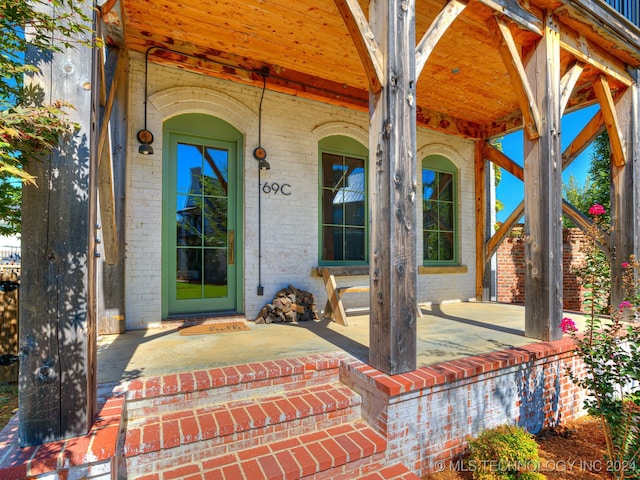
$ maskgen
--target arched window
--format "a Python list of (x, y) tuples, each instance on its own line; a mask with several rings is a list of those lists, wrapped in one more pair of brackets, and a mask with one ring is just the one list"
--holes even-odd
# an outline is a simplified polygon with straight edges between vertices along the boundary
[(320, 226), (319, 261), (321, 265), (349, 265), (366, 264), (368, 259), (367, 226), (368, 222), (367, 205), (367, 171), (366, 167), (368, 154), (367, 149), (357, 141), (345, 136), (330, 136), (319, 141), (320, 175)]
[(457, 170), (454, 164), (445, 157), (438, 155), (430, 155), (422, 161), (423, 219), (423, 260), (425, 265), (452, 265), (458, 263), (458, 237), (457, 214), (458, 209)]

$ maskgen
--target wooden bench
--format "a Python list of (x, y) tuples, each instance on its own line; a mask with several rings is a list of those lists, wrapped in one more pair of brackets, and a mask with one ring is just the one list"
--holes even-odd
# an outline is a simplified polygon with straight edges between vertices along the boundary
[[(348, 286), (338, 286), (335, 277), (342, 276), (369, 275), (369, 266), (353, 266), (349, 267), (317, 267), (318, 276), (322, 276), (327, 295), (327, 301), (324, 309), (323, 316), (331, 319), (344, 326), (348, 326), (347, 316), (342, 301), (342, 297), (344, 293), (361, 293), (370, 291), (370, 285)], [(417, 313), (419, 318), (422, 318), (422, 312), (417, 305)]]

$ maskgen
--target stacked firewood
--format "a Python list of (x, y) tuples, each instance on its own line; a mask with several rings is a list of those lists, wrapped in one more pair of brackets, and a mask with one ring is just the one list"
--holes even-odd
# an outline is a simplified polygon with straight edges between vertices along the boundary
[(275, 296), (272, 302), (265, 305), (261, 310), (254, 322), (260, 324), (278, 322), (293, 322), (313, 320), (320, 320), (316, 308), (316, 301), (315, 296), (311, 293), (294, 287), (291, 285), (280, 290)]

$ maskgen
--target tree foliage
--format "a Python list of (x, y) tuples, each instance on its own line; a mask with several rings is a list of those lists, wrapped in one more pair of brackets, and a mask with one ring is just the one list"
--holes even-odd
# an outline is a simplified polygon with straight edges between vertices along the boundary
[(7, 234), (19, 231), (20, 219), (20, 187), (23, 182), (35, 184), (38, 180), (28, 173), (29, 162), (36, 161), (57, 147), (59, 137), (75, 128), (64, 112), (73, 107), (62, 99), (47, 99), (44, 90), (36, 84), (31, 84), (28, 78), (38, 73), (38, 67), (25, 62), (25, 56), (29, 51), (38, 52), (39, 58), (51, 61), (52, 55), (82, 44), (89, 45), (93, 44), (91, 19), (86, 15), (87, 5), (84, 0), (0, 0), (0, 220), (4, 220), (5, 226), (0, 226), (0, 234)]
[[(595, 139), (593, 146), (594, 146), (591, 157), (589, 170), (584, 185), (578, 185), (573, 175), (564, 187), (564, 195), (568, 202), (584, 214), (587, 215), (591, 206), (595, 204), (602, 205), (608, 213), (610, 210), (610, 183), (611, 179), (610, 166), (610, 147), (608, 135), (605, 131)], [(570, 221), (564, 218), (565, 227), (573, 226)], [(609, 218), (607, 213), (605, 219), (608, 223)]]

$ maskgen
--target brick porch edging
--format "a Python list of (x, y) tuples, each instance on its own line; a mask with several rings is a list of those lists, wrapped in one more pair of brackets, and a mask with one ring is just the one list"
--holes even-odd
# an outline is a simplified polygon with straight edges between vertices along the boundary
[[(557, 341), (533, 343), (526, 346), (473, 356), (424, 367), (405, 374), (389, 376), (346, 354), (317, 355), (286, 360), (264, 362), (175, 375), (134, 380), (114, 389), (132, 398), (159, 395), (165, 390), (177, 392), (223, 383), (242, 387), (243, 382), (255, 380), (269, 382), (272, 375), (299, 372), (339, 365), (341, 381), (362, 395), (362, 417), (387, 440), (386, 461), (388, 465), (402, 463), (421, 475), (434, 470), (441, 462), (452, 461), (465, 449), (467, 435), (476, 436), (481, 430), (505, 423), (519, 423), (532, 430), (556, 423), (581, 413), (583, 394), (566, 376), (564, 368), (569, 367), (579, 373), (581, 366), (573, 354), (574, 344), (568, 337)], [(0, 434), (0, 479), (39, 478), (73, 480), (83, 478), (107, 479), (115, 477), (118, 441), (125, 399), (123, 394), (108, 398), (99, 411), (99, 416), (88, 435), (32, 447), (17, 448), (18, 419), (16, 415)]]
[(87, 435), (52, 442), (37, 446), (19, 448), (18, 443), (18, 414), (15, 415), (0, 433), (0, 477), (4, 480), (35, 479), (45, 474), (49, 480), (56, 478), (71, 480), (88, 478), (95, 479), (111, 479), (116, 467), (117, 444), (123, 415), (124, 399), (122, 395), (109, 397), (99, 408), (97, 416), (91, 429)]
[(534, 343), (521, 347), (468, 357), (420, 368), (409, 373), (389, 376), (354, 358), (346, 359), (341, 365), (341, 381), (362, 395), (362, 417), (387, 440), (386, 462), (405, 464), (420, 476), (453, 467), (466, 448), (467, 438), (477, 436), (482, 430), (506, 423), (518, 424), (535, 433), (544, 427), (554, 425), (584, 413), (582, 408), (584, 392), (572, 383), (566, 374), (566, 367), (580, 375), (583, 371), (582, 363), (574, 355), (575, 348), (572, 339), (565, 337), (558, 341)]

